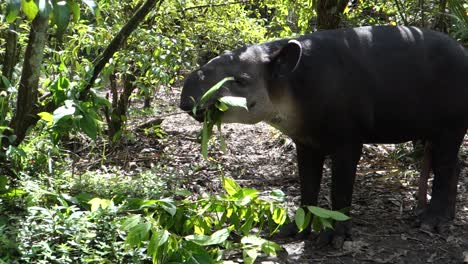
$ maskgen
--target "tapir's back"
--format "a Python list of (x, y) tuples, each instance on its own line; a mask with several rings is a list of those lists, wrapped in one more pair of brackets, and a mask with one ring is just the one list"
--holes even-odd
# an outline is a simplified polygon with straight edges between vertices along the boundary
[[(317, 91), (318, 85), (321, 101), (317, 104), (326, 104), (325, 108), (330, 111), (323, 116), (330, 122), (348, 122), (354, 129), (358, 129), (366, 141), (384, 142), (403, 141), (426, 134), (432, 134), (447, 126), (468, 127), (468, 54), (461, 45), (447, 36), (438, 32), (410, 27), (364, 27), (340, 30), (319, 32), (299, 38), (304, 47), (304, 58), (301, 69), (312, 74), (298, 73), (298, 76), (306, 76), (300, 82), (313, 86), (309, 89), (300, 89), (298, 98), (313, 98), (318, 96)], [(347, 129), (346, 125), (340, 127)]]

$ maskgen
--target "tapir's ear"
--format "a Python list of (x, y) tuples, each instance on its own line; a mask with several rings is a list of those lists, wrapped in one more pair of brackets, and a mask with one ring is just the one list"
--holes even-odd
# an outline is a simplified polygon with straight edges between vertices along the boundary
[(273, 79), (282, 79), (288, 77), (292, 73), (297, 70), (299, 64), (302, 58), (303, 51), (302, 46), (300, 42), (296, 40), (290, 40), (286, 45), (279, 50), (272, 54), (270, 62), (271, 72)]

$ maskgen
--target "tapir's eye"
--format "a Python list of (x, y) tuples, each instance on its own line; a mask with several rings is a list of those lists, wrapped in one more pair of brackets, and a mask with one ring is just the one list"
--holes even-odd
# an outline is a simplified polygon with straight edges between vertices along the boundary
[(249, 82), (250, 78), (249, 80), (248, 76), (243, 75), (235, 77), (235, 81), (238, 85), (242, 86), (246, 86)]

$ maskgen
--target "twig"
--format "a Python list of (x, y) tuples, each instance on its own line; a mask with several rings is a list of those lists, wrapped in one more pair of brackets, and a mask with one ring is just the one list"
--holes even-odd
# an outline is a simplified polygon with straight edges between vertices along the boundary
[(238, 4), (246, 3), (249, 2), (245, 0), (241, 0), (239, 1), (231, 2), (215, 4), (211, 4), (201, 5), (184, 8), (183, 11), (184, 12), (188, 10), (195, 9), (211, 7), (215, 7), (231, 5)]
[(400, 4), (402, 4), (398, 1), (400, 0), (394, 0), (395, 3), (397, 7), (398, 11), (399, 14), (405, 25), (408, 25), (408, 22), (405, 17), (402, 11), (402, 8)]

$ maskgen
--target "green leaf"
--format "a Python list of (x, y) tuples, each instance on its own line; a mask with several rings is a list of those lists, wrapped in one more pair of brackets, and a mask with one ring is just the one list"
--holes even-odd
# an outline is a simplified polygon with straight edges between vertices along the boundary
[(225, 82), (229, 81), (233, 81), (235, 79), (232, 77), (226, 77), (214, 85), (204, 93), (200, 100), (199, 104), (202, 105), (206, 103), (214, 94), (217, 90), (219, 90)]
[(64, 105), (54, 110), (53, 115), (53, 121), (54, 125), (56, 124), (62, 119), (66, 117), (69, 117), (74, 115), (76, 111), (76, 109), (72, 100), (66, 100)]
[(6, 191), (6, 185), (7, 187), (8, 180), (7, 176), (3, 175), (0, 175), (0, 193), (2, 193)]
[(305, 228), (305, 212), (303, 208), (301, 207), (299, 207), (296, 211), (295, 217), (295, 221), (297, 228), (298, 226), (299, 232), (302, 232)]
[(97, 136), (98, 128), (96, 120), (91, 117), (88, 113), (83, 113), (83, 117), (79, 120), (79, 126), (82, 131), (89, 137), (94, 140), (96, 140)]
[(81, 1), (85, 4), (91, 9), (95, 16), (97, 16), (99, 12), (98, 11), (98, 7), (96, 3), (94, 2), (96, 1), (90, 0), (83, 0)]
[(69, 6), (70, 10), (73, 15), (73, 22), (77, 23), (80, 19), (80, 8), (77, 2), (68, 0), (67, 2)]
[(21, 0), (7, 0), (6, 13), (6, 21), (9, 23), (11, 23), (15, 21), (19, 13), (21, 6)]
[(156, 230), (158, 231), (153, 231), (147, 248), (148, 252), (148, 255), (152, 256), (153, 260), (156, 257), (158, 248), (167, 242), (170, 234), (167, 230)]
[(224, 188), (228, 195), (232, 196), (234, 195), (242, 189), (234, 179), (229, 177), (223, 177), (222, 180), (222, 184)]
[(244, 249), (243, 252), (243, 260), (245, 264), (253, 264), (255, 261), (258, 255), (257, 249)]
[(143, 241), (147, 241), (149, 237), (151, 227), (151, 223), (145, 222), (147, 223), (142, 223), (138, 224), (132, 228), (130, 230), (124, 242), (132, 246), (136, 246), (140, 245)]
[(286, 220), (287, 218), (287, 214), (285, 209), (281, 207), (276, 207), (275, 209), (274, 207), (272, 218), (275, 223), (279, 225), (283, 224)]
[(276, 243), (272, 241), (265, 240), (261, 247), (263, 252), (266, 254), (271, 255), (276, 255), (276, 252), (282, 249), (281, 248), (277, 243)]
[(158, 202), (164, 210), (170, 214), (172, 216), (174, 216), (176, 213), (176, 206), (174, 200), (170, 198), (165, 198), (158, 201)]
[(268, 196), (271, 198), (279, 202), (283, 202), (285, 198), (285, 196), (284, 192), (278, 189), (271, 191), (270, 195)]
[(224, 103), (220, 102), (217, 102), (215, 105), (216, 108), (223, 112), (227, 111), (229, 108), (229, 106)]
[(215, 232), (210, 236), (204, 235), (190, 235), (185, 237), (186, 240), (197, 244), (201, 246), (217, 245), (225, 241), (228, 237), (230, 233), (230, 232), (228, 228), (224, 228)]
[(39, 0), (38, 3), (39, 14), (44, 17), (48, 17), (49, 16), (52, 9), (52, 5), (50, 1), (51, 0)]
[(141, 215), (133, 215), (133, 216), (126, 218), (124, 222), (122, 224), (121, 229), (127, 231), (134, 227), (139, 223), (140, 223), (141, 219), (142, 219)]
[(229, 96), (226, 96), (219, 98), (218, 101), (228, 106), (229, 107), (239, 107), (248, 110), (247, 106), (247, 102), (246, 98), (242, 97)]
[(41, 117), (42, 120), (46, 121), (47, 125), (48, 126), (52, 126), (53, 124), (53, 115), (51, 113), (45, 112), (41, 112), (37, 114), (39, 115), (37, 116)]
[(71, 12), (70, 14), (70, 9), (68, 4), (67, 1), (57, 1), (53, 9), (54, 21), (57, 26), (57, 34), (61, 36), (68, 26), (70, 20)]
[(27, 19), (31, 21), (35, 18), (39, 11), (39, 9), (36, 4), (35, 1), (31, 0), (22, 0), (22, 9), (24, 14), (26, 15)]
[(95, 211), (99, 210), (99, 208), (105, 209), (112, 205), (114, 205), (113, 204), (112, 200), (106, 199), (96, 198), (94, 198), (87, 202), (91, 205), (91, 212), (95, 212)]
[(313, 214), (321, 218), (330, 218), (337, 221), (345, 221), (350, 219), (349, 217), (342, 213), (341, 212), (329, 210), (314, 206), (307, 206), (308, 210)]

